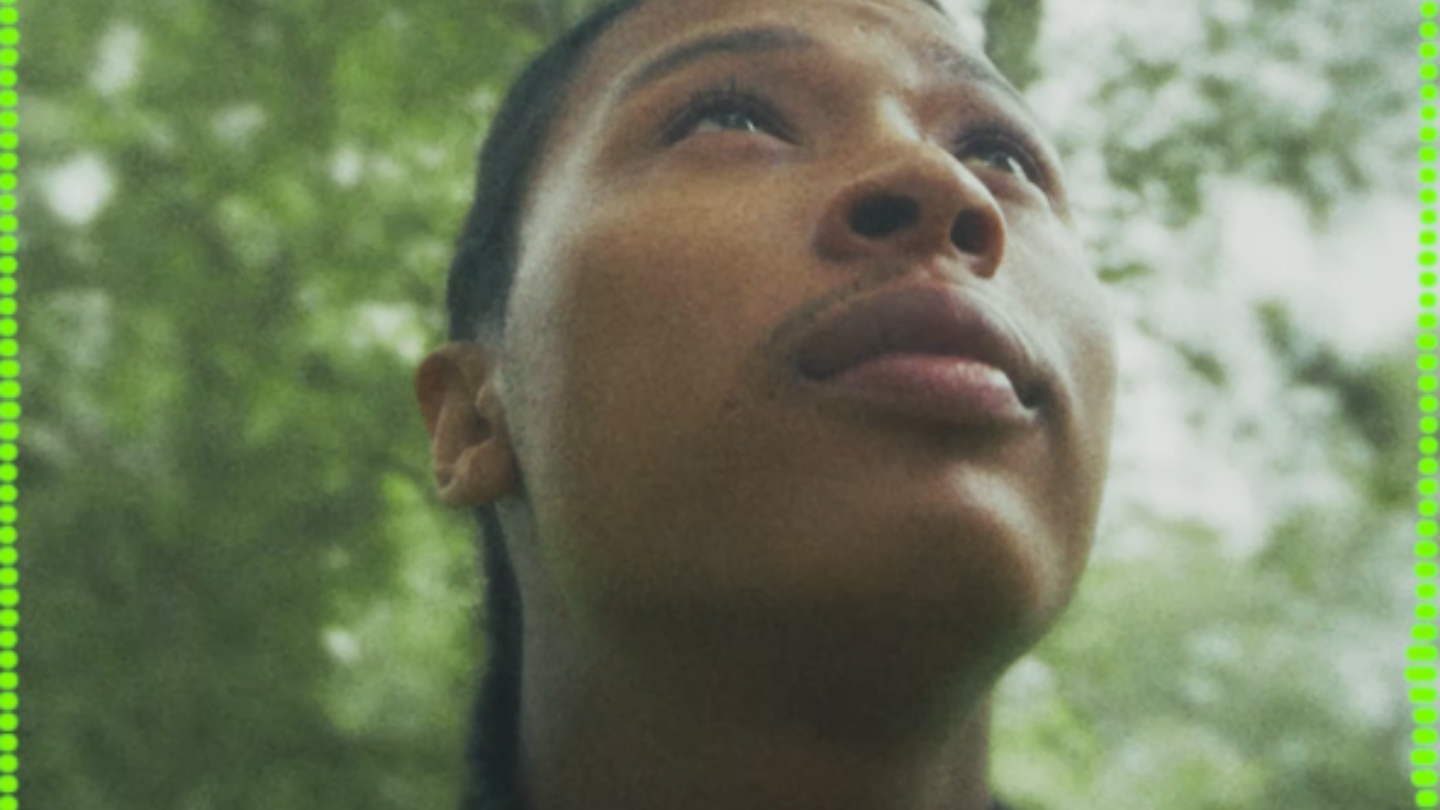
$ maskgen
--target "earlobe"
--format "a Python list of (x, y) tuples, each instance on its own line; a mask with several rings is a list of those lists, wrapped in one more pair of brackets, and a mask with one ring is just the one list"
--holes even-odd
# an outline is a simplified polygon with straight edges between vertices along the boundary
[(453, 343), (436, 350), (424, 360), (416, 374), (415, 391), (427, 431), (431, 437), (432, 459), (438, 494), (443, 502), (452, 506), (475, 506), (494, 502), (514, 488), (515, 463), (509, 443), (502, 405), (494, 394), (494, 366), (485, 350), (477, 344)]
[(513, 465), (497, 457), (493, 447), (473, 447), (462, 452), (458, 460), (448, 465), (437, 462), (435, 466), (435, 476), (438, 495), (444, 504), (454, 507), (479, 506), (495, 502), (514, 487)]

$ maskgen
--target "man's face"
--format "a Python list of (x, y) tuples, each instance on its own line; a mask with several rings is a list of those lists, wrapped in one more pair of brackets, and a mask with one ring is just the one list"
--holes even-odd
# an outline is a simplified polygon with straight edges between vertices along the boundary
[[(522, 585), (539, 570), (573, 621), (602, 636), (669, 640), (762, 617), (771, 622), (860, 620), (933, 627), (991, 660), (1034, 641), (1069, 600), (1087, 556), (1106, 472), (1115, 370), (1110, 327), (1102, 292), (1069, 222), (1057, 160), (1024, 110), (950, 21), (913, 0), (654, 0), (626, 17), (598, 43), (547, 146), (528, 201), (501, 382), (508, 423), (535, 522), (535, 549), (520, 553)], [(1006, 331), (1032, 360), (1022, 418), (977, 406), (952, 419), (805, 380), (797, 361), (815, 331), (852, 304), (916, 285), (953, 290), (967, 309)], [(678, 47), (718, 35), (722, 41), (670, 60)]]

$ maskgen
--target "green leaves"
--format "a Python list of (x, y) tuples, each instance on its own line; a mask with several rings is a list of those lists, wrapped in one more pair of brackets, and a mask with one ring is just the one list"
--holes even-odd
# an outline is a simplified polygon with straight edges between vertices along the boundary
[[(544, 41), (585, 10), (576, 0), (199, 2), (70, 0), (27, 7), (23, 75), (24, 360), (27, 376), (23, 445), (25, 622), (27, 808), (376, 808), (452, 805), (479, 644), (472, 625), (479, 590), (469, 521), (433, 503), (424, 434), (409, 391), (415, 360), (441, 338), (443, 275), (469, 197), (479, 141), (506, 83)], [(1240, 301), (1216, 251), (1187, 235), (1216, 226), (1217, 178), (1239, 178), (1284, 189), (1324, 224), (1359, 195), (1408, 176), (1411, 21), (1403, 9), (1328, 0), (1174, 6), (1197, 19), (1194, 49), (1157, 49), (1138, 28), (1110, 25), (1075, 62), (1052, 64), (1042, 21), (1065, 8), (996, 0), (985, 10), (994, 58), (1037, 95), (1058, 75), (1090, 78), (1058, 140), (1104, 189), (1091, 209), (1107, 280), (1128, 310), (1127, 374), (1109, 518), (1081, 597), (1067, 620), (1004, 686), (996, 734), (997, 790), (1029, 808), (1403, 807), (1402, 711), (1371, 670), (1403, 610), (1390, 585), (1403, 560), (1411, 484), (1413, 368), (1407, 348), (1363, 360), (1341, 356), (1322, 323), (1285, 296)], [(73, 222), (52, 207), (57, 169), (78, 167), (65, 191), (95, 215)], [(1209, 464), (1208, 447), (1240, 485), (1230, 490), (1184, 489)]]

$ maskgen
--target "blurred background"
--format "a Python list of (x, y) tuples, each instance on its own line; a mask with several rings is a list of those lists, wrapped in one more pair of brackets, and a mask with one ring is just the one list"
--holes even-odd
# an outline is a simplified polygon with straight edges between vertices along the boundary
[[(410, 396), (412, 368), (443, 336), (443, 285), (450, 247), (467, 207), (478, 146), (500, 93), (532, 54), (592, 4), (589, 0), (146, 0), (22, 1), (22, 356), (28, 381), (23, 439), (22, 806), (55, 810), (352, 810), (453, 807), (470, 696), (482, 650), (470, 520), (441, 509), (430, 492), (427, 440)], [(1023, 810), (1216, 809), (1399, 810), (1412, 807), (1404, 663), (1408, 631), (1415, 452), (1413, 282), (1419, 18), (1406, 4), (1336, 0), (1175, 0), (1171, 2), (993, 0), (983, 11), (990, 51), (1038, 110), (1065, 155), (1085, 234), (1121, 311), (1123, 376), (1113, 475), (1093, 564), (1076, 604), (1056, 632), (1004, 680), (996, 719), (995, 785)]]

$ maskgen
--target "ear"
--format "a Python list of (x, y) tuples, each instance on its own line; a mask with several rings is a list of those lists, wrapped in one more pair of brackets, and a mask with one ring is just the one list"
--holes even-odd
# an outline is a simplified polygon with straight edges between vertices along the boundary
[(416, 395), (431, 442), (435, 479), (440, 499), (449, 506), (478, 506), (495, 502), (515, 488), (517, 469), (497, 388), (497, 363), (483, 347), (475, 343), (451, 343), (426, 356), (415, 376)]

